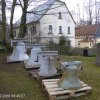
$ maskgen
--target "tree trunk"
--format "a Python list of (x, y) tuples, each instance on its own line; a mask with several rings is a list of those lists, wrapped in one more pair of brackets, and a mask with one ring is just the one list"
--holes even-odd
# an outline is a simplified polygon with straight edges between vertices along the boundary
[(6, 46), (6, 16), (5, 9), (6, 5), (5, 0), (1, 0), (1, 4), (2, 14), (2, 42), (3, 46)]
[(92, 0), (89, 0), (89, 23), (91, 26), (92, 22), (92, 12), (93, 8), (92, 5)]
[(96, 47), (96, 65), (100, 65), (100, 43), (98, 43)]
[(24, 6), (22, 9), (23, 12), (22, 13), (21, 21), (20, 25), (19, 36), (20, 38), (24, 38), (27, 31), (26, 22), (26, 18), (28, 5), (28, 0), (23, 0)]
[(16, 0), (13, 0), (13, 2), (11, 12), (10, 25), (10, 37), (13, 38), (14, 37), (13, 30), (13, 23), (14, 11), (16, 3)]

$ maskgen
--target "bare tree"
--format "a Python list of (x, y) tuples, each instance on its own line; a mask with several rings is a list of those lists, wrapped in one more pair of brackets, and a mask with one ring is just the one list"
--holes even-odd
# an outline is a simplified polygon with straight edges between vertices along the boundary
[(93, 9), (92, 0), (89, 0), (88, 8), (89, 20), (89, 24), (92, 24), (92, 13)]
[(21, 38), (25, 37), (26, 31), (27, 31), (26, 22), (26, 17), (28, 5), (28, 1), (30, 0), (23, 0), (23, 1), (23, 5), (21, 0), (20, 0), (19, 0), (22, 10), (21, 23), (20, 24), (19, 37)]
[(79, 24), (81, 18), (80, 13), (80, 7), (78, 3), (77, 5), (77, 9), (78, 13), (77, 11), (77, 16), (78, 20), (77, 18), (78, 22), (77, 24)]
[(100, 1), (95, 0), (95, 23), (98, 24), (99, 23), (100, 15)]
[[(19, 34), (20, 39), (21, 38), (25, 37), (25, 35), (27, 31), (26, 22), (27, 10), (31, 3), (34, 2), (32, 3), (36, 3), (41, 2), (46, 0), (21, 0), (23, 1), (19, 0), (19, 5), (20, 5), (22, 9), (22, 13), (20, 25)], [(33, 5), (33, 7), (34, 7), (34, 6)]]
[(2, 18), (2, 42), (5, 47), (6, 44), (6, 16), (5, 9), (6, 5), (5, 0), (1, 0), (1, 6)]
[(11, 12), (10, 25), (10, 37), (13, 38), (14, 37), (13, 34), (13, 22), (14, 14), (14, 10), (16, 5), (16, 1), (18, 0), (13, 0), (12, 9), (11, 7)]
[[(94, 11), (95, 13), (94, 8), (94, 0), (88, 0), (88, 2), (83, 2), (83, 8), (81, 8), (80, 4), (78, 4), (76, 5), (77, 9), (77, 15), (76, 13), (77, 17), (77, 20), (78, 24), (82, 23), (82, 24), (86, 24), (86, 22), (89, 22), (87, 24), (92, 24), (94, 19), (94, 14), (95, 16)], [(82, 9), (82, 10), (81, 11), (81, 9)], [(86, 19), (86, 17), (87, 17), (87, 18)], [(79, 23), (79, 22), (80, 22), (81, 23)]]
[(97, 24), (97, 1), (95, 0), (95, 19), (96, 19), (95, 23)]

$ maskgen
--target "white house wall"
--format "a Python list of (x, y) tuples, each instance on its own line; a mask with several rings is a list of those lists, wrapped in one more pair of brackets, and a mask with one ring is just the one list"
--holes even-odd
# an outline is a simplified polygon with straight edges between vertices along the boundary
[[(70, 41), (71, 39), (71, 46), (74, 47), (75, 47), (75, 24), (67, 9), (66, 5), (64, 5), (64, 3), (57, 1), (56, 1), (47, 12), (46, 14), (52, 14), (50, 15), (45, 15), (41, 18), (40, 23), (40, 30), (43, 35), (44, 33), (44, 36), (48, 36), (47, 37), (51, 35), (48, 35), (49, 29), (49, 25), (52, 25), (52, 29), (53, 37), (57, 37), (62, 35), (62, 34), (59, 34), (59, 26), (62, 26), (62, 32), (64, 36), (68, 37), (69, 39)], [(61, 12), (62, 12), (62, 19), (58, 19), (58, 13)], [(68, 34), (68, 27), (70, 27), (70, 34)]]

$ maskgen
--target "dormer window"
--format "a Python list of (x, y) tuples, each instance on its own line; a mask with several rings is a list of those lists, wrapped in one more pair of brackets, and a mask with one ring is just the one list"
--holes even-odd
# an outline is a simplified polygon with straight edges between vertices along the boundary
[(57, 18), (62, 19), (62, 15), (60, 11), (59, 13), (59, 17)]

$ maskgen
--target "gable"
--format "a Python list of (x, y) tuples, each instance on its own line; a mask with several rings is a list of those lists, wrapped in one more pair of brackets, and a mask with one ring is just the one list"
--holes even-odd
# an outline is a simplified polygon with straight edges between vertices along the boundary
[[(50, 9), (56, 9), (56, 8), (60, 8), (63, 7), (63, 5), (66, 6), (66, 9), (67, 9), (67, 13), (69, 13), (73, 21), (75, 22), (65, 3), (59, 0), (48, 0), (47, 2), (29, 11), (30, 13), (27, 14), (27, 18), (26, 18), (27, 19), (26, 22), (27, 24), (32, 22), (36, 22), (39, 21), (44, 15), (49, 15), (47, 14), (48, 10), (50, 10)], [(15, 24), (15, 26), (19, 26), (21, 19), (18, 20)], [(52, 8), (53, 7), (53, 5), (56, 7)], [(65, 14), (66, 12), (64, 12)], [(52, 14), (52, 12), (51, 13)], [(56, 2), (56, 3), (55, 2)], [(54, 4), (55, 3), (55, 4)], [(52, 6), (52, 7), (51, 6)], [(63, 12), (63, 11), (62, 11)]]
[(42, 17), (49, 16), (57, 17), (59, 12), (61, 12), (61, 13), (65, 18), (65, 19), (74, 23), (75, 25), (75, 22), (73, 18), (66, 5), (65, 2), (63, 2), (59, 0), (55, 0), (55, 1), (47, 11), (44, 15), (44, 16), (41, 17), (42, 20)]

